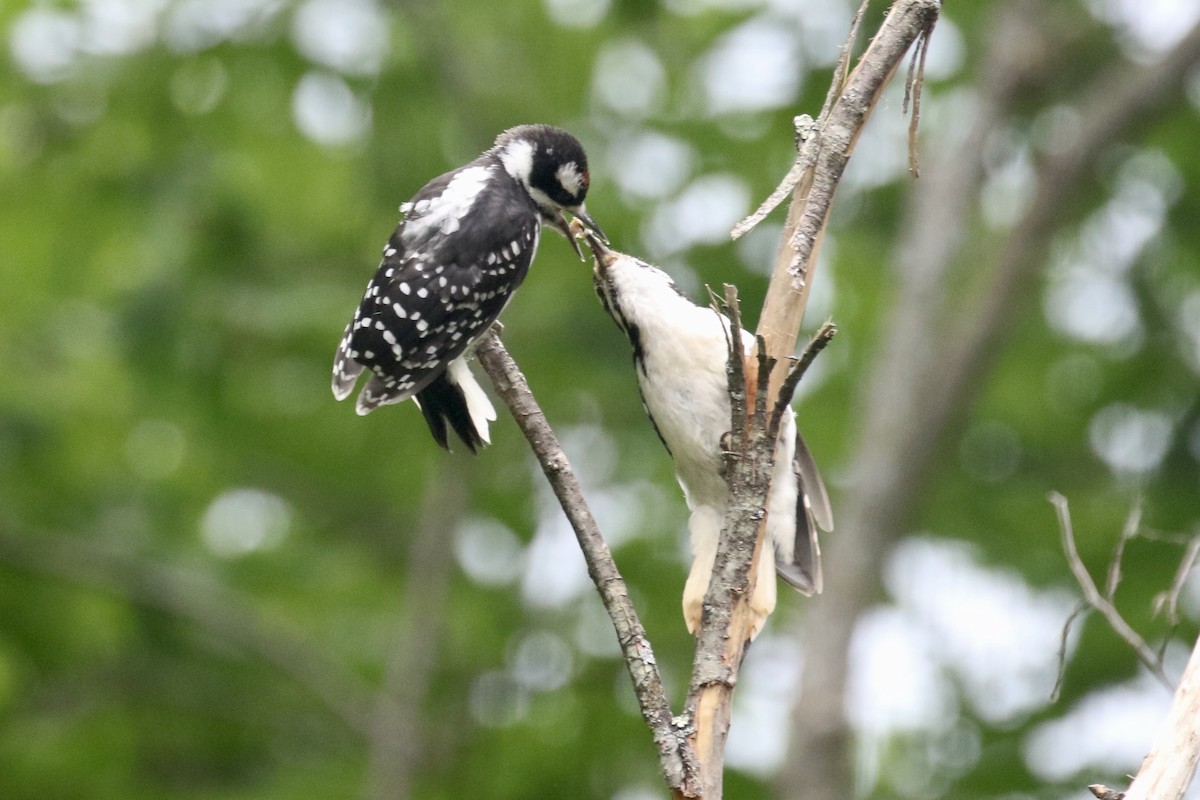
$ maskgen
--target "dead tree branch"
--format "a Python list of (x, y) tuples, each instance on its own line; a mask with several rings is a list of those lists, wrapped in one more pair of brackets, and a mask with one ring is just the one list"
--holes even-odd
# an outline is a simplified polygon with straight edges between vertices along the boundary
[(525, 378), (493, 330), (484, 337), (476, 351), (480, 363), (527, 439), (577, 537), (591, 578), (611, 619), (631, 677), (641, 712), (652, 733), (659, 755), (661, 769), (674, 795), (680, 797), (700, 797), (697, 762), (687, 740), (687, 726), (674, 720), (652, 649), (629, 595), (625, 583), (597, 526), (566, 456), (533, 395)]
[[(965, 234), (970, 231), (984, 175), (983, 153), (989, 132), (1006, 125), (1022, 88), (1057, 79), (1063, 28), (1048, 24), (1042, 3), (1016, 2), (998, 7), (988, 52), (982, 63), (974, 115), (938, 162), (923, 165), (921, 180), (914, 185), (909, 217), (895, 260), (897, 291), (883, 324), (879, 352), (862, 386), (859, 442), (850, 461), (857, 502), (839, 519), (839, 534), (824, 553), (829, 574), (838, 574), (805, 622), (806, 635), (823, 644), (807, 661), (780, 794), (809, 800), (838, 800), (850, 792), (850, 735), (843, 713), (847, 650), (855, 621), (875, 590), (879, 569), (892, 543), (919, 508), (935, 455), (958, 430), (952, 421), (958, 410), (969, 407), (1023, 309), (1030, 281), (1044, 264), (1048, 241), (1065, 222), (1062, 213), (1090, 174), (1087, 167), (1168, 99), (1179, 96), (1183, 78), (1198, 56), (1196, 32), (1191, 32), (1158, 64), (1097, 76), (1083, 94), (1080, 135), (1072, 152), (1047, 156), (1047, 167), (1038, 166), (1038, 191), (1027, 212), (1008, 235), (993, 266), (961, 261)], [(992, 274), (977, 295), (987, 301), (982, 316), (978, 304), (946, 296), (947, 277), (962, 264), (978, 274)]]
[[(756, 333), (765, 339), (767, 354), (777, 361), (771, 383), (771, 391), (776, 392), (785, 375), (780, 367), (794, 350), (803, 317), (816, 258), (832, 204), (834, 193), (860, 134), (888, 83), (911, 47), (931, 34), (942, 6), (938, 0), (902, 0), (892, 5), (881, 27), (848, 77), (833, 103), (827, 107), (800, 148), (797, 162), (803, 172), (795, 187), (775, 260), (775, 264)], [(840, 75), (834, 75), (834, 86), (840, 83)], [(844, 54), (852, 45), (853, 37), (847, 42)]]
[[(730, 317), (729, 389), (731, 397), (731, 457), (726, 474), (732, 495), (704, 604), (685, 715), (673, 721), (649, 647), (617, 569), (599, 533), (562, 452), (521, 375), (493, 331), (477, 348), (479, 359), (524, 432), (577, 535), (591, 574), (617, 631), (645, 720), (653, 732), (665, 778), (676, 796), (719, 800), (733, 691), (751, 627), (748, 601), (755, 577), (754, 565), (763, 544), (762, 535), (775, 447), (770, 422), (781, 398), (807, 301), (813, 264), (837, 185), (868, 116), (912, 45), (930, 34), (940, 11), (940, 0), (900, 0), (892, 6), (882, 26), (849, 76), (845, 74), (865, 2), (857, 15), (819, 121), (797, 126), (799, 157), (783, 186), (796, 182), (760, 322), (756, 363), (744, 363), (736, 293), (728, 286), (725, 304)], [(759, 219), (780, 199), (772, 195)], [(737, 236), (755, 223), (749, 220), (734, 231)]]
[[(1110, 600), (1099, 589), (1078, 554), (1067, 499), (1056, 491), (1049, 494), (1049, 500), (1054, 507), (1057, 515), (1064, 552), (1073, 575), (1083, 591), (1086, 602), (1103, 616), (1116, 633), (1131, 647), (1145, 666), (1170, 690), (1174, 688), (1156, 654), (1140, 635), (1129, 625)], [(1115, 582), (1110, 580), (1115, 591)]]
[(1170, 709), (1152, 749), (1143, 761), (1141, 768), (1125, 795), (1125, 800), (1178, 800), (1184, 796), (1194, 776), (1200, 757), (1200, 641), (1193, 650), (1175, 693)]
[[(1200, 641), (1193, 650), (1178, 686), (1174, 688), (1173, 701), (1154, 746), (1144, 760), (1128, 791), (1123, 793), (1098, 784), (1088, 787), (1097, 798), (1123, 800), (1179, 800), (1187, 791), (1200, 759)], [(1136, 503), (1122, 532), (1113, 561), (1110, 565), (1105, 593), (1100, 592), (1078, 554), (1066, 498), (1053, 491), (1049, 498), (1057, 513), (1063, 547), (1073, 574), (1083, 590), (1087, 606), (1099, 611), (1118, 635), (1132, 648), (1146, 667), (1171, 690), (1172, 685), (1164, 670), (1160, 659), (1123, 618), (1112, 604), (1120, 573), (1120, 561), (1125, 542), (1137, 535), (1137, 524), (1141, 514), (1140, 500)], [(1189, 565), (1195, 557), (1194, 543), (1199, 540), (1189, 541), (1182, 565)]]

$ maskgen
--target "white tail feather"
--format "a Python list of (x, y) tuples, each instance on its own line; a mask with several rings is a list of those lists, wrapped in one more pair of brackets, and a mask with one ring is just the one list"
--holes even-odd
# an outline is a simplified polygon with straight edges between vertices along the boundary
[(460, 356), (449, 363), (447, 374), (450, 381), (458, 385), (462, 391), (470, 418), (484, 443), (490, 444), (489, 422), (497, 420), (497, 414), (490, 400), (471, 372), (464, 357)]

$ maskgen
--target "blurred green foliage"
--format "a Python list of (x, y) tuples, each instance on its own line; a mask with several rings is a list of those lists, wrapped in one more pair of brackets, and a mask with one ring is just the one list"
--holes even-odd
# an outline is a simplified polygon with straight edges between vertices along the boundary
[[(404, 405), (359, 418), (328, 391), (332, 351), (406, 199), (428, 179), (475, 156), (504, 127), (537, 120), (567, 126), (590, 148), (594, 186), (587, 205), (618, 247), (663, 261), (698, 298), (701, 285), (737, 282), (748, 310), (762, 301), (772, 225), (739, 246), (702, 234), (678, 250), (662, 244), (662, 213), (692, 179), (718, 173), (744, 187), (738, 214), (767, 195), (792, 159), (791, 115), (817, 112), (849, 11), (833, 0), (767, 13), (752, 3), (463, 3), (95, 2), (15, 2), (0, 7), (8, 63), (0, 75), (0, 593), (0, 796), (8, 798), (335, 798), (365, 793), (426, 798), (639, 797), (660, 787), (655, 756), (594, 593), (561, 576), (546, 595), (529, 563), (562, 524), (516, 429), (503, 415), (479, 458), (437, 450), (415, 408)], [(1072, 247), (1087, 220), (1110, 201), (1136, 144), (1169, 166), (1173, 190), (1159, 226), (1128, 271), (1140, 328), (1115, 342), (1079, 342), (1047, 323), (1039, 284), (1015, 313), (1017, 331), (939, 461), (913, 529), (976, 543), (984, 561), (1016, 569), (1034, 586), (1069, 586), (1045, 492), (1055, 488), (1071, 497), (1085, 561), (1100, 571), (1137, 489), (1145, 490), (1147, 526), (1178, 534), (1197, 529), (1200, 319), (1194, 105), (1180, 104), (1108, 155), (1064, 217), (1057, 247)], [(589, 269), (552, 235), (506, 317), (505, 338), (591, 491), (676, 697), (685, 685), (691, 650), (678, 613), (684, 510), (667, 459), (644, 419), (624, 344), (593, 298)], [(804, 429), (842, 504), (855, 501), (844, 471), (855, 440), (860, 388), (898, 275), (886, 269), (905, 214), (908, 180), (900, 168), (841, 193), (821, 279), (837, 286), (826, 308), (843, 329), (803, 410)], [(776, 104), (712, 113), (704, 66), (729, 34), (759, 15), (781, 31), (804, 30), (796, 68), (804, 80)], [(1059, 90), (1031, 89), (1008, 136), (1024, 142), (1040, 113), (1066, 103), (1089, 77), (1124, 60), (1119, 33), (1071, 1), (1056, 12), (1079, 22)], [(1055, 706), (982, 731), (980, 752), (951, 796), (1048, 795), (1022, 764), (1020, 738)], [(1090, 443), (1097, 411), (1118, 403), (1161, 412), (1171, 428), (1165, 453), (1142, 471), (1117, 477)], [(985, 8), (957, 3), (947, 7), (948, 68), (929, 79), (927, 105), (971, 89), (989, 31)], [(1150, 599), (1169, 583), (1179, 549), (1140, 541), (1130, 548), (1121, 604), (1152, 640), (1167, 632)], [(1109, 631), (1088, 624), (1067, 674), (1066, 701), (1135, 673), (1134, 657)], [(650, 130), (686, 147), (683, 178), (639, 193), (616, 181), (627, 143)], [(728, 779), (731, 797), (770, 797), (771, 776), (739, 771)], [(967, 253), (986, 254), (1007, 230), (976, 221)], [(620, 67), (650, 62), (624, 82), (603, 72), (606, 51)], [(978, 422), (999, 425), (1000, 450), (969, 434)], [(921, 739), (898, 737), (882, 758), (903, 761)], [(567, 575), (581, 573), (578, 553), (549, 551)], [(788, 595), (775, 622), (782, 629), (804, 606)], [(926, 117), (930, 136), (956, 123), (951, 112)], [(390, 719), (401, 731), (390, 750), (378, 727)], [(365, 27), (343, 29), (340, 14), (365, 14)], [(749, 88), (779, 76), (749, 72)], [(876, 113), (899, 117), (897, 99)]]

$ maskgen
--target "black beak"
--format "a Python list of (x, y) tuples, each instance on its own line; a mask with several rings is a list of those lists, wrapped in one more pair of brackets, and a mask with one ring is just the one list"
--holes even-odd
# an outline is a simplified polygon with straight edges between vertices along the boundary
[(594, 238), (601, 242), (606, 244), (608, 240), (603, 232), (587, 213), (583, 203), (578, 206), (568, 210), (575, 218), (575, 223), (569, 222), (565, 213), (560, 211), (552, 217), (548, 218), (547, 221), (566, 236), (581, 261), (586, 260), (577, 240), (576, 229), (586, 232), (590, 243)]
[(609, 248), (607, 239), (602, 232), (594, 225), (590, 228), (585, 224), (584, 218), (578, 214), (576, 219), (570, 224), (571, 240), (578, 251), (578, 238), (584, 238), (594, 257), (598, 268), (605, 270), (617, 257), (617, 253)]

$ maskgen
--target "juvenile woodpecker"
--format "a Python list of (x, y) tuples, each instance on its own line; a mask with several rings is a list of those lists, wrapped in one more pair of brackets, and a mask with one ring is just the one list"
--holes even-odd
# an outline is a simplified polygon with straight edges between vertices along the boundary
[(348, 397), (365, 367), (372, 373), (358, 396), (356, 411), (362, 416), (380, 406), (415, 399), (437, 443), (448, 450), (447, 423), (472, 452), (489, 441), (488, 422), (497, 419), (494, 409), (465, 362), (472, 347), (489, 329), (524, 279), (536, 251), (543, 222), (565, 234), (581, 259), (582, 253), (568, 229), (568, 211), (601, 239), (605, 237), (584, 210), (590, 180), (585, 152), (574, 136), (549, 125), (524, 125), (500, 133), (493, 146), (471, 162), (430, 181), (399, 209), (404, 215), (384, 249), (381, 262), (339, 344), (333, 365), (332, 390), (338, 401)]
[[(594, 255), (595, 286), (601, 303), (631, 343), (641, 398), (654, 428), (675, 462), (677, 476), (690, 511), (689, 526), (693, 563), (683, 594), (684, 619), (690, 633), (697, 632), (730, 492), (722, 473), (722, 439), (731, 427), (726, 371), (730, 319), (690, 301), (665, 272), (630, 256), (613, 251), (595, 236), (586, 236)], [(832, 517), (827, 493), (808, 448), (797, 431), (794, 412), (789, 408), (781, 423), (767, 512), (767, 543), (759, 557), (755, 588), (749, 604), (754, 615), (752, 635), (756, 635), (776, 604), (775, 572), (804, 595), (818, 594), (823, 588), (817, 530), (832, 531)], [(744, 329), (739, 333), (745, 354), (753, 353), (756, 339)]]

